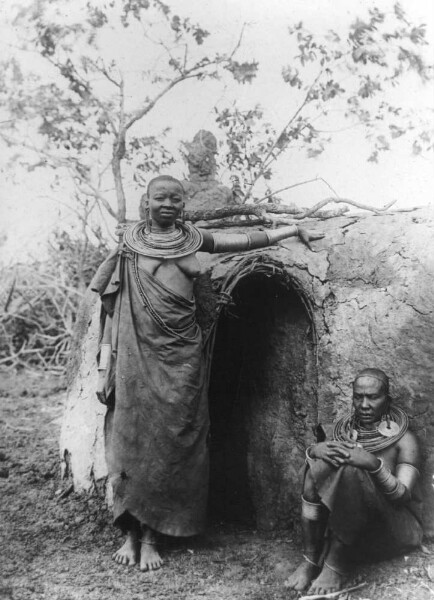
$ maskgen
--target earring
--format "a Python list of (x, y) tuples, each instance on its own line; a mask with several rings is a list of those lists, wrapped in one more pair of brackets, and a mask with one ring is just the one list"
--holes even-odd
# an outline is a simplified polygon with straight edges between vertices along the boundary
[(354, 407), (352, 407), (349, 426), (350, 428), (350, 437), (352, 441), (356, 442), (358, 437), (357, 427), (355, 413)]
[(145, 233), (149, 234), (151, 231), (152, 224), (152, 220), (150, 216), (150, 214), (149, 201), (145, 202)]
[(178, 222), (185, 223), (185, 202), (183, 202), (182, 207), (179, 214)]

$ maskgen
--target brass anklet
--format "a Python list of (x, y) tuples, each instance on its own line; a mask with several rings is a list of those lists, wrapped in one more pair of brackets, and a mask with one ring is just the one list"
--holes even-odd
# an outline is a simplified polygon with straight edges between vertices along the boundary
[(320, 568), (320, 565), (309, 558), (307, 555), (303, 554), (302, 556), (305, 561), (315, 567)]
[(326, 561), (324, 559), (324, 564), (327, 568), (341, 576), (345, 576), (347, 574), (345, 570), (344, 572), (343, 570), (331, 565)]

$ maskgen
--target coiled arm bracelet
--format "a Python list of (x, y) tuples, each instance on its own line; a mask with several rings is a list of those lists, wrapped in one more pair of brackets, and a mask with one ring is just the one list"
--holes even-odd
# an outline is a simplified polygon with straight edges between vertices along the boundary
[(393, 475), (390, 469), (385, 465), (383, 460), (379, 459), (380, 463), (379, 467), (373, 471), (369, 471), (378, 486), (391, 502), (403, 499), (408, 500), (411, 498), (411, 492), (419, 476), (419, 472), (417, 468), (412, 465), (405, 463), (398, 464), (396, 470), (397, 476)]
[(203, 244), (200, 250), (213, 253), (235, 252), (261, 248), (269, 246), (281, 240), (298, 235), (298, 228), (294, 225), (283, 227), (274, 230), (262, 231), (255, 231), (247, 233), (238, 233), (228, 234), (205, 232), (203, 234)]

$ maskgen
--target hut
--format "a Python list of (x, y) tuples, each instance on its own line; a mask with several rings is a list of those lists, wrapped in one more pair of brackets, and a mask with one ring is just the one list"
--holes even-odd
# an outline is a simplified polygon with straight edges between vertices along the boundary
[[(431, 249), (434, 245), (434, 219), (428, 208), (405, 212), (348, 216), (307, 223), (306, 227), (325, 231), (325, 239), (313, 243), (313, 252), (292, 237), (270, 248), (238, 254), (199, 255), (202, 265), (209, 271), (214, 288), (223, 300), (215, 327), (209, 394), (211, 425), (210, 515), (224, 521), (246, 521), (261, 529), (289, 528), (299, 515), (300, 481), (306, 446), (314, 441), (314, 428), (319, 423), (329, 424), (351, 406), (351, 382), (357, 370), (374, 365), (388, 373), (393, 384), (392, 394), (410, 416), (410, 426), (419, 437), (424, 453), (422, 480), (425, 534), (434, 535), (434, 403), (430, 397), (434, 388), (433, 352), (434, 348), (434, 260)], [(100, 302), (94, 300), (89, 316), (89, 328), (80, 345), (79, 364), (69, 389), (60, 442), (64, 475), (72, 477), (77, 490), (107, 493), (103, 441), (104, 408), (95, 397), (96, 371), (95, 361)]]

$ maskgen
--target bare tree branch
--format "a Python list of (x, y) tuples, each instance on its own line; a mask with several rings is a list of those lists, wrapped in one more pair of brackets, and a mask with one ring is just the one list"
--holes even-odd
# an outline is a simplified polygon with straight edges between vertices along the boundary
[[(326, 211), (322, 213), (320, 212), (322, 208), (331, 203), (340, 204), (344, 204), (379, 214), (386, 212), (397, 200), (392, 201), (382, 208), (378, 208), (354, 201), (349, 199), (341, 198), (328, 197), (319, 202), (313, 207), (309, 209), (302, 209), (294, 205), (274, 204), (246, 204), (234, 206), (229, 206), (212, 210), (186, 211), (186, 219), (192, 222), (203, 221), (208, 221), (243, 215), (248, 215), (257, 217), (263, 223), (269, 223), (275, 220), (270, 214), (285, 214), (292, 215), (292, 220), (301, 220), (313, 216), (317, 218), (329, 218), (342, 215), (344, 211), (333, 212), (330, 216)], [(250, 221), (233, 221), (233, 226), (250, 226)], [(281, 220), (282, 223), (288, 223), (288, 220)]]
[[(78, 191), (88, 196), (92, 196), (100, 202), (104, 207), (107, 212), (116, 220), (118, 216), (117, 214), (110, 205), (106, 198), (95, 188), (93, 186), (88, 180), (81, 180), (82, 185), (76, 183), (76, 188), (77, 186)], [(83, 185), (87, 186), (88, 189), (84, 189)]]
[(316, 177), (315, 178), (299, 182), (296, 183), (277, 190), (269, 193), (269, 194), (258, 199), (255, 199), (255, 204), (259, 204), (271, 198), (275, 195), (284, 191), (295, 188), (299, 186), (308, 184), (313, 182), (320, 181), (324, 181), (322, 178)]
[[(258, 180), (260, 179), (270, 164), (275, 161), (277, 157), (273, 157), (273, 152), (277, 146), (278, 141), (294, 121), (307, 103), (311, 92), (321, 76), (322, 72), (321, 70), (309, 88), (302, 102), (278, 135), (269, 150), (263, 161), (260, 169), (254, 178), (252, 183), (245, 197), (245, 202), (252, 194), (253, 188)], [(273, 158), (268, 165), (267, 163), (270, 158)]]
[(237, 42), (234, 48), (230, 54), (228, 59), (232, 59), (235, 54), (240, 47), (242, 42), (242, 40), (247, 23), (245, 22), (244, 22), (241, 28), (240, 34)]
[(396, 200), (394, 200), (382, 208), (378, 209), (378, 208), (367, 205), (353, 201), (348, 199), (340, 198), (327, 198), (318, 203), (312, 208), (307, 210), (303, 213), (295, 215), (294, 219), (300, 220), (315, 215), (319, 210), (325, 206), (330, 203), (344, 203), (351, 206), (379, 214), (383, 213), (389, 209), (392, 205), (396, 203)]

